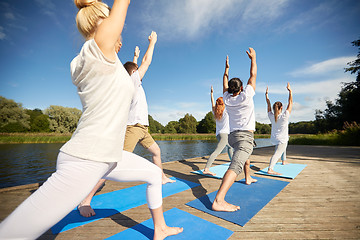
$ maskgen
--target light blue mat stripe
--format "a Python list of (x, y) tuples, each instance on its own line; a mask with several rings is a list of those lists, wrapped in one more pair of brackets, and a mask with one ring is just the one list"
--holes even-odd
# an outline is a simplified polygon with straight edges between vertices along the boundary
[(275, 171), (282, 174), (283, 175), (275, 175), (269, 174), (267, 173), (268, 169), (268, 167), (257, 172), (254, 173), (256, 174), (263, 175), (280, 177), (283, 178), (293, 179), (308, 165), (304, 164), (296, 164), (292, 163), (284, 165), (280, 164), (282, 163), (277, 163), (274, 167), (274, 171)]
[[(227, 229), (183, 211), (176, 208), (164, 212), (165, 220), (168, 226), (183, 227), (183, 232), (177, 235), (168, 237), (165, 239), (187, 240), (191, 239), (202, 240), (224, 240), (229, 238), (234, 232)], [(140, 240), (144, 240), (153, 239), (154, 230), (152, 218), (132, 227), (106, 239), (107, 240), (133, 239)]]
[(234, 223), (243, 226), (263, 208), (267, 204), (285, 187), (289, 184), (289, 182), (272, 179), (253, 177), (259, 181), (246, 186), (244, 179), (233, 184), (227, 193), (225, 199), (228, 202), (235, 205), (240, 206), (241, 209), (235, 212), (218, 212), (212, 210), (212, 202), (214, 201), (217, 191), (211, 193), (186, 204), (187, 205), (215, 216)]
[[(225, 164), (214, 166), (209, 168), (210, 171), (216, 174), (215, 176), (210, 175), (206, 174), (203, 174), (203, 170), (192, 171), (191, 173), (193, 173), (209, 177), (217, 178), (218, 179), (222, 179), (229, 167), (230, 163), (230, 162)], [(250, 165), (251, 168), (254, 165)]]
[[(146, 190), (147, 184), (142, 184), (136, 186), (111, 192), (99, 195), (94, 196), (91, 205), (96, 213), (96, 215), (88, 218), (82, 217), (79, 213), (77, 209), (75, 209), (71, 212), (59, 222), (51, 228), (52, 232), (55, 234), (75, 228), (98, 220), (102, 218), (108, 217), (113, 215), (139, 206), (147, 203), (146, 198)], [(197, 186), (200, 184), (195, 183), (185, 180), (177, 178), (171, 178), (176, 180), (176, 183), (168, 183), (163, 186), (163, 198), (183, 191)]]
[(222, 179), (226, 171), (227, 171), (230, 164), (230, 162), (225, 164), (219, 165), (212, 167), (209, 168), (210, 171), (216, 174), (215, 176), (204, 174), (203, 174), (202, 170), (193, 171), (190, 173), (193, 173), (205, 176), (212, 177), (220, 179)]

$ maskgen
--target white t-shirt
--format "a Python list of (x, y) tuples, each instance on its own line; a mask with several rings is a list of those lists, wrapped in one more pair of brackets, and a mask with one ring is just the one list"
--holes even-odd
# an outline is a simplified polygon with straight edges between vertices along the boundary
[(224, 94), (224, 100), (229, 117), (230, 131), (231, 132), (238, 130), (250, 130), (255, 131), (255, 117), (253, 97), (255, 95), (255, 91), (251, 85), (247, 85), (242, 92), (238, 96), (234, 96), (226, 91)]
[(73, 83), (77, 88), (83, 108), (83, 112), (76, 130), (69, 141), (63, 145), (60, 151), (73, 156), (84, 159), (103, 162), (117, 162), (121, 160), (122, 156), (123, 146), (130, 105), (134, 90), (132, 82), (127, 72), (118, 58), (114, 61), (107, 59), (103, 54), (97, 45), (94, 38), (85, 42), (78, 56), (73, 59), (71, 63), (71, 75)]
[(268, 116), (271, 122), (271, 143), (277, 145), (281, 143), (285, 143), (289, 140), (288, 131), (288, 121), (290, 114), (288, 110), (287, 110), (283, 113), (279, 114), (277, 121), (276, 123), (275, 121), (275, 117), (273, 113), (272, 112), (268, 112)]
[(216, 136), (221, 133), (224, 133), (229, 134), (230, 132), (229, 121), (229, 117), (227, 112), (225, 108), (221, 119), (219, 120), (215, 118), (216, 124)]
[(149, 125), (148, 116), (148, 107), (144, 90), (142, 86), (142, 82), (138, 71), (135, 71), (131, 76), (135, 89), (134, 95), (131, 103), (128, 121), (127, 125), (134, 125), (138, 123), (142, 125), (148, 126)]

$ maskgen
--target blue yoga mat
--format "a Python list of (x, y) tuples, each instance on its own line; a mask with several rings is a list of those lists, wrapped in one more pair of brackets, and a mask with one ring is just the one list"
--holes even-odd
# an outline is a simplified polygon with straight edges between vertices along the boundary
[[(192, 171), (191, 173), (193, 173), (205, 176), (210, 177), (221, 179), (222, 179), (229, 167), (230, 163), (230, 162), (225, 164), (214, 166), (215, 167), (210, 167), (209, 170), (210, 171), (216, 174), (215, 176), (210, 175), (206, 174), (203, 173), (203, 170)], [(254, 165), (250, 165), (251, 168)]]
[[(146, 198), (146, 190), (147, 184), (142, 184), (136, 186), (111, 192), (99, 195), (94, 196), (91, 205), (97, 215), (88, 218), (82, 217), (79, 213), (77, 209), (75, 209), (72, 211), (59, 222), (51, 228), (52, 232), (55, 234), (65, 231), (93, 222), (102, 218), (108, 217), (118, 213), (124, 211), (134, 208), (147, 203)], [(195, 183), (185, 180), (177, 178), (170, 178), (176, 180), (176, 182), (163, 185), (163, 198), (183, 191), (197, 186), (200, 184)]]
[(241, 207), (241, 209), (235, 212), (218, 212), (212, 210), (212, 202), (214, 201), (217, 191), (211, 193), (186, 204), (187, 205), (210, 214), (239, 225), (243, 226), (254, 216), (268, 203), (290, 182), (264, 178), (255, 178), (259, 181), (250, 185), (246, 185), (244, 180), (242, 180), (233, 184), (226, 195), (225, 200), (230, 203)]
[[(177, 235), (168, 237), (165, 239), (189, 240), (187, 239), (206, 240), (224, 240), (229, 238), (233, 233), (233, 232), (227, 229), (202, 219), (184, 211), (180, 210), (176, 208), (171, 209), (171, 210), (164, 212), (165, 220), (168, 226), (183, 227), (183, 232)], [(133, 239), (140, 240), (144, 240), (153, 239), (154, 230), (152, 218), (132, 227), (106, 239), (107, 240)]]
[(191, 173), (193, 173), (210, 177), (219, 178), (217, 179), (222, 179), (226, 171), (227, 171), (230, 164), (231, 163), (227, 163), (225, 164), (219, 165), (212, 167), (209, 168), (210, 171), (216, 174), (215, 176), (210, 175), (206, 174), (203, 174), (203, 170), (192, 171)]
[(308, 165), (304, 164), (296, 164), (292, 163), (284, 165), (280, 164), (282, 163), (277, 163), (274, 167), (274, 171), (275, 171), (282, 174), (280, 175), (275, 175), (269, 174), (267, 173), (268, 169), (268, 167), (257, 172), (254, 173), (256, 174), (271, 176), (274, 176), (284, 178), (293, 179)]

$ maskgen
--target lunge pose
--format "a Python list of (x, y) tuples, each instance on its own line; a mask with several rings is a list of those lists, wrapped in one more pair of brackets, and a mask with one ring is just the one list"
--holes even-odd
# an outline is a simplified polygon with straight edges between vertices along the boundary
[(271, 143), (275, 145), (275, 154), (271, 157), (269, 166), (268, 170), (268, 174), (281, 175), (281, 173), (276, 172), (273, 170), (276, 163), (281, 156), (283, 166), (286, 162), (286, 150), (289, 138), (288, 133), (288, 120), (290, 116), (292, 109), (293, 102), (292, 95), (292, 91), (288, 82), (287, 87), (288, 92), (289, 90), (289, 96), (287, 108), (282, 114), (283, 107), (282, 103), (278, 101), (273, 104), (273, 108), (274, 114), (271, 109), (271, 104), (268, 95), (268, 86), (265, 94), (266, 98), (268, 116), (271, 122)]
[[(142, 60), (140, 67), (138, 67), (137, 62), (140, 51), (136, 46), (135, 50), (133, 62), (127, 62), (123, 65), (131, 77), (135, 88), (135, 92), (131, 103), (124, 144), (124, 150), (132, 153), (135, 147), (138, 142), (152, 154), (153, 161), (161, 170), (162, 166), (160, 149), (148, 131), (148, 110), (146, 98), (144, 90), (142, 86), (142, 80), (148, 68), (151, 63), (155, 44), (157, 40), (157, 36), (156, 32), (152, 32), (148, 39), (149, 41), (149, 46)], [(81, 215), (85, 217), (93, 216), (97, 213), (91, 208), (91, 201), (96, 192), (104, 183), (106, 179), (101, 179), (95, 187), (85, 199), (79, 204), (78, 209)], [(162, 170), (162, 183), (162, 184), (176, 182), (166, 176)]]
[(223, 100), (223, 97), (219, 97), (216, 101), (216, 104), (214, 101), (213, 92), (213, 88), (211, 85), (211, 95), (212, 111), (214, 115), (216, 123), (216, 137), (218, 141), (218, 143), (215, 150), (214, 151), (210, 156), (207, 162), (204, 170), (203, 173), (206, 174), (214, 176), (217, 175), (209, 170), (209, 169), (217, 156), (222, 152), (225, 147), (227, 147), (227, 150), (230, 161), (231, 160), (233, 153), (233, 149), (229, 146), (228, 141), (228, 135), (230, 130), (229, 123), (229, 117), (225, 107), (225, 104)]
[(225, 72), (223, 78), (223, 86), (224, 100), (229, 117), (230, 128), (229, 143), (234, 149), (234, 153), (232, 157), (231, 163), (223, 178), (223, 179), (212, 206), (213, 211), (225, 211), (230, 212), (239, 210), (241, 208), (225, 201), (225, 196), (239, 174), (244, 170), (245, 175), (246, 185), (258, 181), (250, 176), (250, 162), (249, 158), (252, 153), (254, 144), (255, 118), (253, 97), (255, 94), (256, 81), (257, 73), (256, 54), (254, 49), (250, 48), (246, 52), (251, 61), (250, 73), (250, 77), (245, 88), (243, 88), (242, 81), (238, 78), (233, 78), (228, 82), (229, 66), (229, 57), (226, 58)]
[(56, 172), (35, 192), (26, 200), (0, 224), (0, 239), (36, 239), (65, 216), (85, 198), (100, 179), (105, 177), (118, 181), (144, 181), (148, 183), (147, 192), (147, 199), (154, 223), (154, 239), (162, 239), (181, 232), (183, 228), (171, 228), (166, 225), (163, 215), (162, 206), (162, 196), (161, 169), (145, 159), (125, 151), (119, 146), (123, 145), (128, 115), (134, 87), (130, 78), (117, 56), (116, 52), (119, 48), (119, 40), (124, 24), (130, 0), (115, 0), (111, 10), (106, 4), (96, 0), (74, 0), (75, 4), (79, 9), (77, 16), (77, 27), (86, 40), (79, 54), (71, 63), (71, 74), (73, 83), (77, 86), (78, 91), (83, 107), (83, 113), (79, 121), (78, 126), (72, 137), (60, 150), (57, 160)]
[[(131, 152), (133, 151), (137, 143), (139, 143), (152, 154), (152, 159), (155, 164), (162, 169), (161, 152), (159, 147), (148, 131), (149, 122), (148, 119), (148, 107), (145, 92), (142, 86), (142, 81), (151, 63), (155, 44), (157, 40), (157, 36), (156, 32), (152, 32), (148, 38), (149, 42), (148, 48), (143, 58), (140, 66), (137, 65), (137, 60), (140, 52), (138, 47), (136, 47), (133, 62), (127, 62), (123, 65), (132, 78), (135, 88), (135, 93), (131, 104), (127, 126), (124, 145), (124, 150)], [(163, 184), (170, 183), (175, 181), (168, 178), (163, 171), (162, 176), (162, 180)]]

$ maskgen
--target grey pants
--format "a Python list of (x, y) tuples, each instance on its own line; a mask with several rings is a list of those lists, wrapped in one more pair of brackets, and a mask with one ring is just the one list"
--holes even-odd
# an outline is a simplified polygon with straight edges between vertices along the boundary
[(275, 165), (281, 156), (281, 160), (284, 161), (286, 161), (286, 150), (288, 143), (288, 142), (285, 143), (281, 143), (275, 146), (275, 150), (274, 154), (271, 158), (270, 160), (269, 169), (273, 170), (273, 169)]
[(254, 136), (253, 132), (247, 131), (242, 131), (236, 130), (238, 131), (234, 131), (229, 134), (229, 143), (234, 149), (234, 153), (228, 170), (232, 170), (238, 175), (242, 172), (246, 161), (248, 160), (253, 151), (254, 143)]
[(218, 143), (216, 148), (212, 154), (210, 156), (208, 160), (205, 168), (210, 168), (216, 157), (222, 152), (225, 147), (227, 147), (227, 150), (230, 161), (231, 159), (233, 154), (233, 150), (230, 146), (228, 142), (228, 134), (224, 133), (219, 133), (216, 137), (218, 141)]

